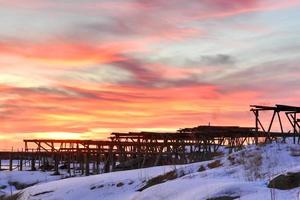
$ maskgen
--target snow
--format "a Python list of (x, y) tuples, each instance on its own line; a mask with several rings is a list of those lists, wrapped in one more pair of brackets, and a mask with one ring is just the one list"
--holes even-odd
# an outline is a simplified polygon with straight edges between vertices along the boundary
[(49, 172), (31, 171), (1, 171), (0, 174), (0, 188), (2, 188), (0, 191), (0, 196), (4, 195), (11, 194), (16, 191), (14, 184), (15, 183), (29, 185), (46, 182), (58, 180), (64, 177), (62, 176), (64, 175), (56, 176), (52, 176), (53, 172)]
[[(268, 188), (267, 185), (270, 179), (280, 174), (300, 171), (300, 145), (280, 144), (274, 143), (262, 146), (249, 146), (245, 149), (237, 152), (221, 156), (212, 161), (208, 161), (184, 165), (170, 166), (164, 166), (133, 170), (109, 173), (84, 177), (77, 177), (59, 180), (62, 177), (57, 177), (51, 176), (42, 172), (0, 172), (0, 184), (7, 184), (8, 180), (14, 180), (29, 183), (41, 182), (40, 183), (21, 191), (22, 194), (20, 199), (29, 200), (45, 199), (46, 200), (71, 200), (75, 199), (98, 200), (117, 200), (121, 199), (128, 200), (151, 200), (168, 199), (203, 200), (215, 197), (226, 196), (238, 197), (243, 200), (261, 199), (266, 200), (271, 199), (271, 192), (275, 195), (275, 199), (299, 199), (300, 188), (296, 188), (291, 190), (277, 190)], [(175, 170), (184, 176), (152, 186), (140, 192), (138, 190), (144, 186), (150, 179), (166, 173)], [(209, 164), (217, 160), (220, 161), (221, 165), (211, 169)], [(204, 171), (197, 172), (201, 165)]]
[[(42, 196), (31, 197), (34, 195), (43, 191), (55, 191), (55, 196), (53, 193), (49, 193), (42, 198), (57, 199), (61, 199), (59, 197), (63, 197), (62, 199), (104, 199), (108, 197), (113, 200), (125, 199), (129, 199), (134, 195), (135, 191), (142, 187), (143, 182), (147, 180), (151, 177), (157, 176), (172, 170), (172, 166), (165, 166), (163, 167), (156, 167), (144, 169), (134, 170), (119, 172), (109, 173), (100, 175), (96, 175), (88, 177), (79, 177), (52, 182), (45, 184), (38, 185), (31, 187), (31, 190), (25, 190), (23, 197), (25, 199), (40, 199)], [(121, 187), (117, 187), (118, 183), (125, 184)]]

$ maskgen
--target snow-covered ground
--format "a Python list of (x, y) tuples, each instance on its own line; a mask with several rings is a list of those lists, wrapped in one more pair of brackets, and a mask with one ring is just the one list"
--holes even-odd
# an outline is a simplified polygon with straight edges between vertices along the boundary
[[(191, 199), (200, 200), (204, 200), (217, 197), (226, 196), (236, 197), (238, 199), (248, 200), (259, 199), (265, 200), (272, 199), (282, 200), (291, 199), (299, 199), (300, 188), (296, 188), (291, 190), (278, 190), (268, 188), (267, 185), (270, 179), (280, 174), (288, 172), (300, 172), (300, 145), (274, 144), (276, 143), (262, 146), (250, 146), (243, 150), (230, 154), (226, 154), (217, 158), (214, 160), (185, 165), (155, 167), (135, 170), (117, 172), (91, 176), (87, 177), (77, 177), (54, 181), (60, 178), (47, 175), (41, 172), (10, 172), (12, 174), (10, 178), (9, 172), (0, 172), (0, 186), (15, 178), (19, 181), (25, 179), (26, 183), (44, 182), (22, 190), (20, 199), (25, 200), (70, 200), (79, 199), (94, 200), (98, 199), (105, 200), (157, 200), (170, 199), (187, 200)], [(154, 178), (160, 175), (165, 175), (169, 172), (177, 172), (177, 177), (167, 180), (163, 183), (153, 185), (141, 191), (137, 191), (142, 188)]]
[(53, 176), (52, 177), (53, 172), (49, 172), (31, 171), (0, 171), (0, 196), (9, 195), (13, 194), (17, 189), (31, 185), (38, 184), (36, 183), (41, 183), (58, 180), (65, 177), (63, 176), (65, 175)]

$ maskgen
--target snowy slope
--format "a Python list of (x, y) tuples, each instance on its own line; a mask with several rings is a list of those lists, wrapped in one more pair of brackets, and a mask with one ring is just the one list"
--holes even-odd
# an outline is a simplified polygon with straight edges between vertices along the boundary
[[(195, 199), (199, 200), (222, 196), (226, 196), (239, 197), (244, 200), (257, 199), (271, 199), (271, 191), (275, 195), (276, 199), (298, 199), (300, 188), (285, 191), (281, 190), (276, 190), (267, 188), (267, 184), (270, 179), (276, 175), (293, 171), (300, 172), (300, 145), (274, 144), (264, 146), (250, 146), (241, 151), (217, 158), (213, 161), (209, 161), (179, 166), (165, 166), (103, 174), (87, 177), (79, 177), (39, 184), (23, 190), (22, 195), (20, 199), (29, 200), (45, 199), (52, 200), (96, 199), (117, 200), (122, 199), (127, 200), (188, 199)], [(174, 170), (177, 172), (178, 178), (161, 183), (148, 188), (140, 192), (137, 190), (145, 186), (148, 180)], [(200, 172), (197, 171), (201, 168)]]
[(16, 185), (17, 184), (21, 187), (25, 187), (29, 185), (33, 185), (39, 183), (48, 182), (58, 180), (64, 177), (64, 175), (56, 176), (52, 176), (53, 172), (49, 172), (31, 171), (1, 171), (0, 174), (0, 196), (5, 195), (9, 195), (13, 193), (17, 190)]

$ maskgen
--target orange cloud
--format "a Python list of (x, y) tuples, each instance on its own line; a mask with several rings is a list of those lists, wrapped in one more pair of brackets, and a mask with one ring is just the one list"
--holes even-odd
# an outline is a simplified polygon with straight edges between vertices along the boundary
[[(213, 86), (193, 86), (178, 88), (151, 88), (115, 86), (111, 86), (97, 90), (86, 90), (75, 88), (69, 88), (66, 90), (74, 90), (69, 93), (60, 93), (53, 90), (40, 90), (2, 87), (2, 92), (11, 94), (18, 92), (19, 96), (12, 100), (4, 100), (1, 112), (1, 117), (2, 125), (0, 131), (4, 133), (13, 133), (52, 132), (60, 132), (83, 133), (93, 129), (101, 128), (110, 130), (138, 128), (180, 128), (177, 126), (190, 125), (194, 125), (205, 122), (210, 121), (215, 118), (211, 113), (221, 114), (214, 122), (219, 123), (223, 122), (222, 115), (231, 112), (235, 112), (239, 113), (245, 111), (245, 102), (250, 102), (257, 94), (253, 92), (241, 92), (224, 95), (219, 92), (217, 87)], [(237, 104), (234, 99), (243, 97), (243, 103)]]
[[(277, 10), (299, 5), (299, 1), (243, 0), (216, 0), (190, 1), (176, 0), (172, 1), (158, 0), (149, 1), (95, 2), (73, 2), (32, 0), (26, 1), (18, 0), (4, 1), (0, 0), (0, 4), (6, 12), (0, 14), (9, 19), (0, 33), (0, 122), (0, 140), (7, 142), (20, 140), (24, 137), (48, 137), (54, 135), (58, 138), (65, 136), (75, 138), (100, 138), (110, 132), (121, 130), (168, 130), (208, 123), (217, 124), (234, 124), (252, 126), (251, 115), (248, 111), (248, 105), (261, 102), (270, 104), (287, 102), (287, 104), (299, 102), (298, 81), (299, 73), (298, 46), (292, 46), (297, 39), (296, 29), (289, 30), (296, 22), (291, 20), (287, 25), (277, 26), (272, 24), (278, 18), (260, 16), (245, 23), (247, 15), (239, 18), (241, 14), (252, 13)], [(265, 32), (256, 28), (269, 26), (272, 34), (264, 36)], [(279, 40), (278, 35), (290, 33), (284, 40)], [(243, 30), (245, 34), (235, 31), (236, 27)], [(283, 19), (285, 12), (278, 17)], [(243, 26), (236, 26), (239, 21)], [(259, 32), (259, 37), (252, 33)], [(25, 7), (27, 14), (22, 13)], [(267, 62), (272, 58), (275, 62)]]
[[(87, 65), (108, 63), (109, 62), (120, 61), (124, 59), (120, 54), (127, 53), (141, 50), (142, 49), (141, 45), (136, 42), (121, 42), (117, 43), (111, 42), (107, 42), (104, 44), (96, 44), (80, 43), (57, 41), (51, 41), (47, 43), (28, 43), (19, 41), (17, 42), (0, 42), (0, 54), (5, 55), (9, 55), (23, 58), (30, 62), (31, 61), (44, 64), (53, 68), (77, 67), (81, 67)], [(132, 49), (133, 46), (136, 49)]]

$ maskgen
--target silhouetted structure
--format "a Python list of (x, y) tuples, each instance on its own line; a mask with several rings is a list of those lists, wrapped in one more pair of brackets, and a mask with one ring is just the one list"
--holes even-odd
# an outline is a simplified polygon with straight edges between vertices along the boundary
[[(296, 137), (298, 137), (298, 144), (299, 142), (300, 124), (299, 126), (300, 119), (297, 118), (297, 114), (300, 113), (300, 107), (291, 106), (283, 105), (267, 106), (255, 105), (251, 105), (251, 111), (254, 113), (255, 117), (256, 131), (258, 131), (261, 129), (266, 136), (266, 140), (270, 140), (269, 141), (273, 140), (277, 138), (271, 131), (274, 124), (275, 117), (277, 116), (278, 121), (281, 133), (283, 134), (285, 133), (282, 121), (281, 113), (284, 113), (286, 117), (292, 128), (292, 130), (289, 130), (286, 135), (290, 137), (292, 136), (294, 139), (294, 144), (296, 141)], [(264, 127), (261, 121), (260, 117), (260, 113), (263, 112), (267, 112), (269, 111), (273, 112), (273, 113), (272, 117), (268, 126), (269, 127)], [(285, 135), (283, 135), (283, 139), (285, 139)], [(294, 134), (288, 134), (292, 132)]]
[[(35, 170), (38, 163), (39, 168), (44, 170), (53, 169), (55, 173), (59, 173), (59, 166), (68, 170), (70, 174), (78, 172), (87, 175), (91, 173), (99, 173), (112, 171), (147, 167), (168, 164), (180, 164), (206, 160), (217, 154), (220, 147), (225, 147), (234, 150), (242, 148), (245, 145), (282, 139), (281, 141), (286, 142), (286, 138), (292, 137), (295, 144), (297, 136), (299, 144), (299, 120), (296, 114), (300, 112), (300, 107), (277, 105), (273, 107), (267, 106), (252, 105), (251, 110), (255, 116), (255, 127), (223, 126), (200, 126), (192, 128), (184, 128), (174, 132), (142, 132), (114, 133), (106, 140), (24, 140), (25, 148), (25, 152), (0, 152), (0, 170), (1, 168), (1, 160), (9, 160), (9, 170), (13, 170), (13, 160), (18, 161), (17, 169), (23, 170), (23, 166), (29, 165), (31, 170)], [(267, 128), (264, 127), (259, 116), (261, 111), (273, 111), (271, 120)], [(281, 112), (284, 112), (293, 129), (284, 133), (284, 128), (281, 119)], [(276, 115), (278, 119), (280, 130), (279, 132), (271, 132)]]

